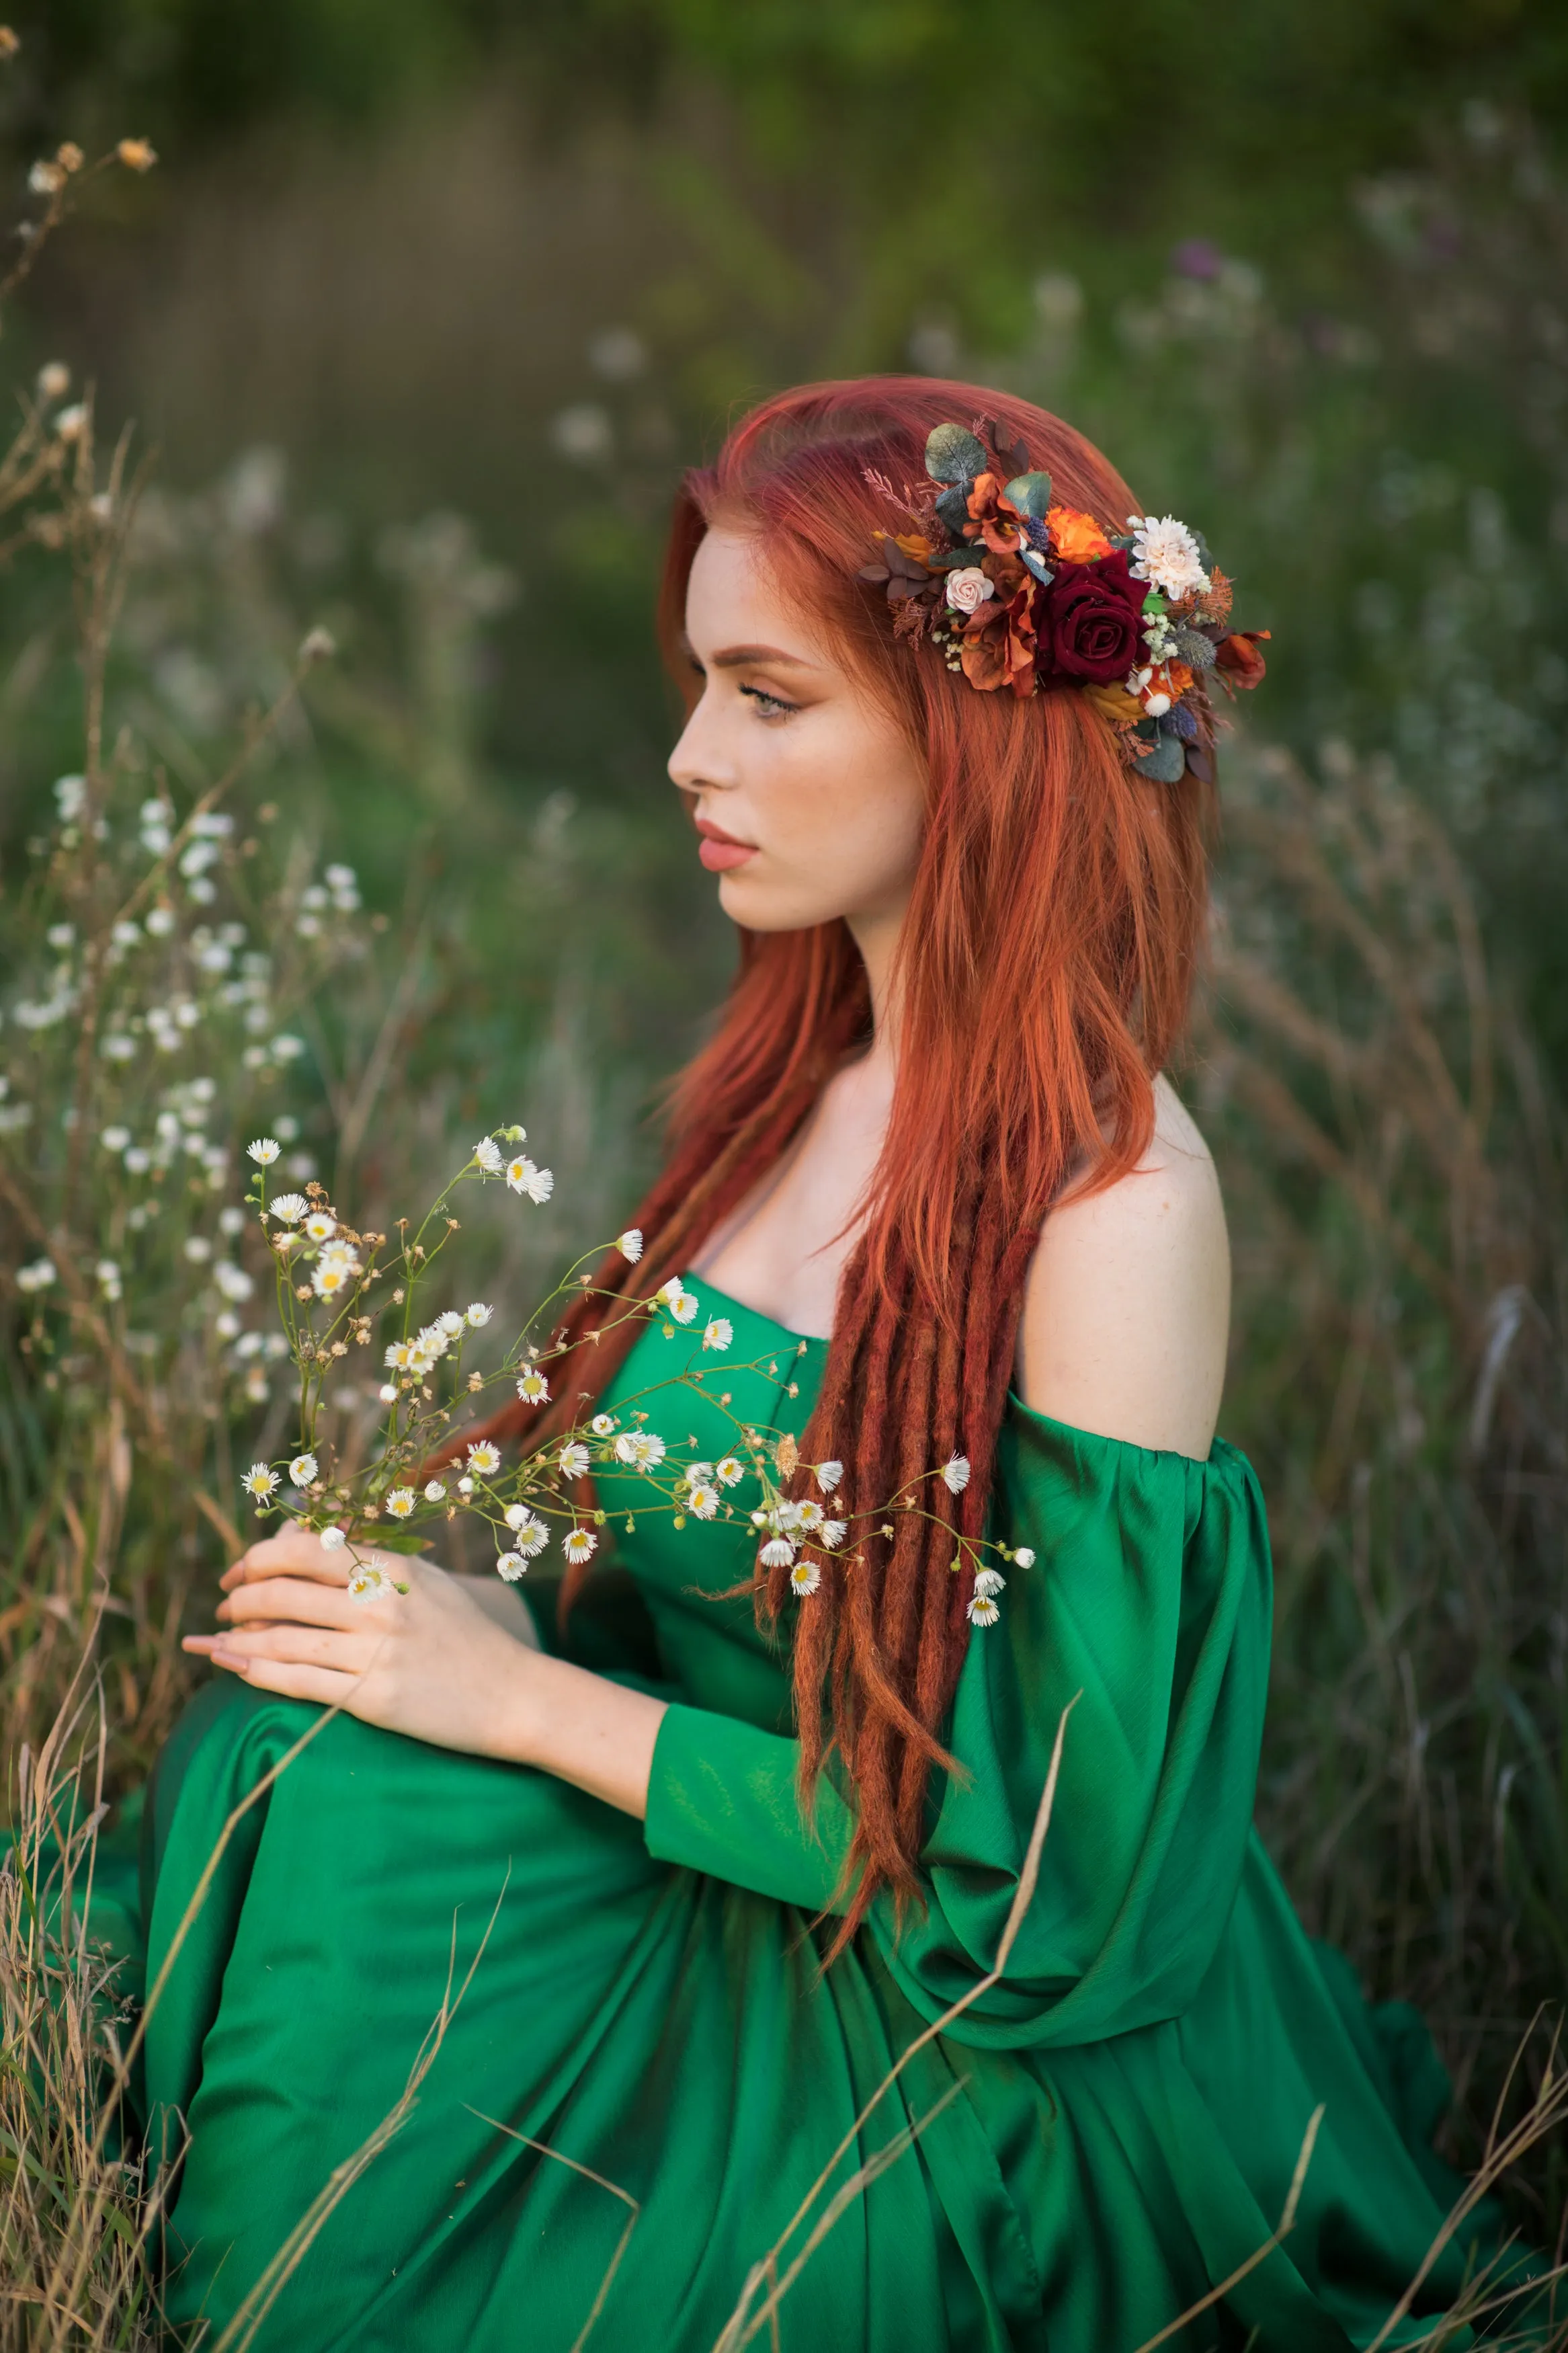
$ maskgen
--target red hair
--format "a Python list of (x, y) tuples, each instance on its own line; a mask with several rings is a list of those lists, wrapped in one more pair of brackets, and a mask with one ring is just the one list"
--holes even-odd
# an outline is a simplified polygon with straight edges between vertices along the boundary
[[(961, 1451), (973, 1470), (958, 1497), (935, 1482), (937, 1520), (899, 1512), (889, 1537), (868, 1534), (851, 1554), (825, 1559), (817, 1593), (795, 1603), (785, 1569), (755, 1573), (757, 1609), (768, 1621), (789, 1609), (804, 1799), (836, 1746), (856, 1804), (850, 1902), (833, 1950), (842, 1948), (879, 1889), (915, 1894), (926, 1789), (966, 1648), (971, 1574), (952, 1574), (952, 1530), (981, 1535), (1014, 1358), (1026, 1277), (1046, 1211), (1068, 1182), (1098, 1190), (1133, 1168), (1153, 1133), (1152, 1082), (1183, 1029), (1205, 913), (1205, 793), (1194, 778), (1153, 785), (1123, 765), (1110, 727), (1077, 689), (1047, 689), (1026, 700), (973, 689), (930, 649), (895, 642), (885, 601), (855, 576), (895, 517), (871, 472), (900, 487), (923, 480), (925, 437), (937, 423), (989, 417), (1053, 478), (1057, 498), (1119, 531), (1134, 501), (1108, 462), (1066, 423), (1018, 398), (927, 378), (878, 377), (805, 386), (769, 398), (732, 428), (713, 465), (688, 475), (676, 501), (659, 607), (660, 637), (669, 670), (689, 697), (692, 675), (680, 646), (687, 579), (698, 543), (714, 522), (757, 532), (783, 589), (908, 733), (929, 778), (925, 833), (900, 957), (900, 1028), (894, 1102), (865, 1228), (844, 1272), (822, 1390), (802, 1448), (806, 1460), (842, 1459), (844, 1501), (864, 1513)], [(840, 919), (804, 932), (741, 935), (740, 968), (715, 1033), (673, 1087), (668, 1165), (637, 1213), (647, 1247), (635, 1271), (614, 1253), (595, 1277), (601, 1293), (647, 1297), (677, 1272), (776, 1162), (834, 1070), (870, 1034), (867, 979)], [(490, 1430), (551, 1436), (582, 1409), (574, 1397), (541, 1419), (510, 1408)], [(629, 1347), (635, 1324), (573, 1360), (602, 1388)], [(584, 1296), (565, 1320), (569, 1345), (614, 1313), (614, 1299)], [(586, 1570), (566, 1578), (565, 1608)]]

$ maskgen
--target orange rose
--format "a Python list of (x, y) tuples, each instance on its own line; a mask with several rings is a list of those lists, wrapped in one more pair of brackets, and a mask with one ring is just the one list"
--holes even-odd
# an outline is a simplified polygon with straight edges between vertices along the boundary
[(1047, 510), (1046, 520), (1058, 553), (1064, 561), (1082, 563), (1095, 561), (1112, 553), (1109, 542), (1089, 513), (1058, 505)]

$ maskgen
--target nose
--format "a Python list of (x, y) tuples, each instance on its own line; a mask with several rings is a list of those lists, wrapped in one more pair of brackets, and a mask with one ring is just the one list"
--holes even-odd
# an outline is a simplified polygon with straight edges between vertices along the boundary
[(708, 789), (723, 789), (736, 782), (732, 764), (726, 756), (710, 698), (705, 692), (692, 708), (667, 764), (671, 780), (681, 792), (698, 795)]

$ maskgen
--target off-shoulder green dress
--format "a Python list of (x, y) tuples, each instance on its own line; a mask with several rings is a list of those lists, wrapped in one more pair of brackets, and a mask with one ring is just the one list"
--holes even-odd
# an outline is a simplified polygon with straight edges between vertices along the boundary
[[(1310, 2353), (1367, 2346), (1423, 2259), (1456, 2185), (1426, 2144), (1444, 2087), (1411, 2013), (1369, 2013), (1342, 1962), (1306, 1938), (1251, 1825), (1271, 1628), (1269, 1556), (1261, 1499), (1246, 1460), (1221, 1440), (1204, 1462), (1087, 1435), (1012, 1404), (993, 1499), (996, 1530), (1037, 1556), (1009, 1577), (999, 1623), (972, 1635), (949, 1737), (966, 1775), (932, 1793), (922, 1908), (896, 1928), (883, 1910), (826, 1975), (812, 1917), (833, 1898), (848, 1826), (843, 1799), (825, 1788), (811, 1828), (797, 1810), (785, 1665), (758, 1635), (748, 1601), (713, 1598), (749, 1569), (747, 1515), (682, 1528), (637, 1509), (636, 1474), (605, 1482), (621, 1563), (574, 1621), (577, 1656), (667, 1694), (644, 1825), (536, 1770), (453, 1754), (336, 1717), (237, 1823), (149, 2022), (139, 2099), (154, 2154), (188, 2143), (170, 2183), (168, 2310), (277, 2353), (556, 2353), (593, 2347), (709, 2353), (769, 2248), (786, 2270), (838, 2188), (912, 2125), (918, 2138), (846, 2205), (797, 2275), (778, 2316), (782, 2348), (897, 2353), (1132, 2353), (1250, 2258), (1278, 2225), (1310, 2116), (1324, 2112), (1293, 2232), (1174, 2342)], [(145, 1810), (140, 1878), (145, 1967), (155, 1978), (227, 1817), (319, 1713), (219, 1678), (197, 1698), (164, 1751)], [(805, 1430), (826, 1349), (726, 1300), (736, 1337), (721, 1378), (737, 1414), (782, 1432)], [(916, 2056), (856, 2135), (853, 2121), (909, 2044), (993, 1966), (1065, 1704), (1077, 1694), (1037, 1892), (1002, 1980)], [(386, 2118), (484, 1943), (402, 2126), (339, 2200), (270, 2299), (251, 2293), (331, 2179)], [(690, 1333), (651, 1324), (604, 1403), (614, 1405), (693, 1360)], [(655, 1413), (714, 1457), (731, 1430), (716, 1400), (684, 1389)], [(1451, 2249), (1389, 2342), (1409, 2342), (1453, 2296), (1462, 2259)]]

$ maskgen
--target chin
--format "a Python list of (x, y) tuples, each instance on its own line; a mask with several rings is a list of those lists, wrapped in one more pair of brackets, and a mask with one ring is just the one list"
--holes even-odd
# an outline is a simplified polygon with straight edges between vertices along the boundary
[(808, 929), (834, 920), (846, 911), (837, 900), (828, 901), (816, 895), (772, 887), (741, 869), (719, 877), (719, 903), (725, 913), (741, 927), (761, 934)]

